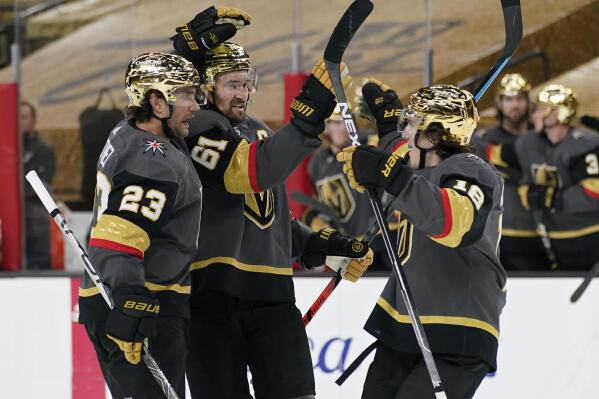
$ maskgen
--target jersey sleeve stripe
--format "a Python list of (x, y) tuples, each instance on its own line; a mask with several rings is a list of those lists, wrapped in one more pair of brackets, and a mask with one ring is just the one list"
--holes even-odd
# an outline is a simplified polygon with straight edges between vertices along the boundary
[(408, 140), (404, 139), (402, 139), (393, 147), (392, 151), (393, 153), (397, 153), (399, 156), (403, 158), (409, 150), (408, 145)]
[(254, 192), (260, 192), (262, 191), (259, 186), (257, 178), (257, 164), (256, 160), (257, 146), (261, 141), (256, 141), (251, 143), (249, 147), (249, 155), (248, 172), (250, 184)]
[(443, 232), (440, 234), (430, 236), (433, 240), (442, 245), (454, 248), (458, 246), (462, 240), (463, 236), (470, 230), (474, 221), (474, 206), (469, 198), (451, 189), (441, 189), (442, 201), (445, 214), (445, 220)]
[(257, 142), (250, 144), (245, 140), (241, 140), (238, 144), (224, 173), (224, 184), (226, 189), (229, 193), (240, 194), (256, 192), (260, 192), (257, 182), (256, 171), (256, 146)]
[(88, 246), (107, 249), (129, 254), (134, 256), (143, 261), (144, 253), (136, 248), (130, 247), (113, 241), (107, 240), (102, 239), (92, 238), (89, 242)]
[(593, 198), (598, 199), (599, 199), (599, 178), (587, 178), (589, 179), (584, 179), (580, 181), (580, 185), (582, 186), (585, 193), (587, 195)]
[(95, 245), (106, 248), (106, 242), (112, 242), (114, 245), (109, 249), (122, 248), (130, 248), (124, 252), (135, 254), (141, 254), (140, 258), (142, 258), (145, 251), (149, 248), (150, 240), (147, 232), (135, 224), (123, 218), (113, 215), (103, 214), (99, 219), (96, 225), (92, 230), (90, 240), (90, 246), (93, 242), (100, 245)]
[(492, 164), (497, 166), (506, 167), (508, 166), (506, 162), (502, 159), (501, 155), (502, 151), (502, 145), (498, 144), (490, 144), (486, 146), (485, 156), (487, 160)]
[(451, 230), (452, 224), (452, 215), (451, 204), (448, 196), (447, 189), (440, 189), (441, 199), (442, 204), (444, 212), (444, 224), (443, 231), (439, 234), (430, 236), (432, 237), (430, 238), (439, 239), (447, 237)]

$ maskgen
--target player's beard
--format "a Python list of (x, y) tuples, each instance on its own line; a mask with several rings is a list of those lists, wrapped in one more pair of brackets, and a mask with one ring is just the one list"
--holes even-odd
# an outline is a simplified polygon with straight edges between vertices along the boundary
[(247, 104), (245, 101), (234, 100), (229, 103), (227, 108), (225, 110), (221, 110), (226, 117), (230, 120), (237, 123), (242, 122), (245, 118), (245, 111)]
[(515, 127), (519, 126), (523, 123), (528, 120), (529, 117), (528, 112), (518, 113), (519, 112), (515, 112), (511, 113), (505, 113), (503, 116), (507, 123)]

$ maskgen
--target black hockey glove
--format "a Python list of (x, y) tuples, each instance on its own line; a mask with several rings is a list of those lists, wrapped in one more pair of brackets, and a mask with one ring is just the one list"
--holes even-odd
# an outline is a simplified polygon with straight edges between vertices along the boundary
[(525, 184), (519, 186), (518, 191), (522, 205), (527, 209), (554, 209), (557, 195), (557, 189), (551, 186), (539, 185), (529, 185)]
[[(315, 138), (324, 131), (325, 125), (325, 119), (329, 117), (333, 111), (336, 104), (331, 82), (323, 60), (320, 60), (313, 69), (311, 74), (305, 83), (299, 95), (295, 98), (290, 107), (293, 115), (291, 121), (292, 124), (306, 136)], [(351, 77), (348, 72), (346, 65), (341, 62), (341, 77), (344, 90), (348, 88), (351, 84)]]
[(110, 312), (106, 324), (105, 330), (108, 338), (116, 343), (121, 351), (123, 351), (125, 358), (129, 363), (138, 364), (141, 359), (141, 352), (143, 340), (155, 336), (155, 320), (159, 312), (159, 305), (158, 301), (146, 288), (140, 287), (126, 287), (117, 289), (113, 292), (114, 308)]
[(364, 193), (365, 187), (372, 188), (381, 188), (396, 196), (401, 192), (411, 177), (412, 173), (411, 169), (402, 163), (402, 159), (398, 154), (384, 152), (371, 146), (364, 146), (356, 147), (352, 146), (346, 148), (337, 154), (337, 160), (343, 163), (343, 171), (347, 176), (351, 187), (357, 191)]
[(361, 90), (358, 90), (355, 100), (358, 115), (376, 124), (380, 139), (387, 133), (397, 131), (397, 123), (403, 107), (395, 91), (383, 83), (373, 78), (369, 78), (364, 80)]
[(204, 57), (207, 51), (219, 45), (235, 35), (236, 31), (251, 23), (251, 16), (242, 10), (231, 7), (217, 7), (212, 6), (198, 14), (190, 21), (184, 25), (176, 28), (177, 33), (171, 37), (176, 52), (190, 61), (199, 69), (203, 67)]
[(319, 231), (311, 234), (306, 244), (301, 257), (301, 263), (303, 267), (308, 268), (320, 266), (325, 263), (334, 271), (341, 271), (341, 274), (344, 279), (354, 282), (361, 277), (364, 272), (373, 261), (373, 253), (366, 243), (357, 240), (351, 237), (329, 228), (324, 228)]

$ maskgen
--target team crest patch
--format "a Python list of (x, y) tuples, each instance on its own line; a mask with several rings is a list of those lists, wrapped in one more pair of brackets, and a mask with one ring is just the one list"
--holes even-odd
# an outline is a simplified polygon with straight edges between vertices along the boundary
[(166, 157), (165, 150), (166, 150), (165, 145), (165, 143), (154, 140), (145, 139), (144, 142), (145, 142), (144, 147), (145, 147), (144, 152), (145, 153), (149, 152), (147, 151), (152, 151), (153, 156), (154, 155), (158, 152), (162, 154), (162, 155)]

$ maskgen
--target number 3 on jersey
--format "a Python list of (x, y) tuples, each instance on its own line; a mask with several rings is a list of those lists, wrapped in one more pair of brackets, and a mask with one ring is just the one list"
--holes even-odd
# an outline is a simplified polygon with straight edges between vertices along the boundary
[(214, 170), (220, 157), (220, 152), (224, 151), (228, 143), (228, 140), (215, 140), (209, 139), (203, 136), (200, 136), (196, 145), (191, 151), (191, 158), (195, 161), (209, 170)]

